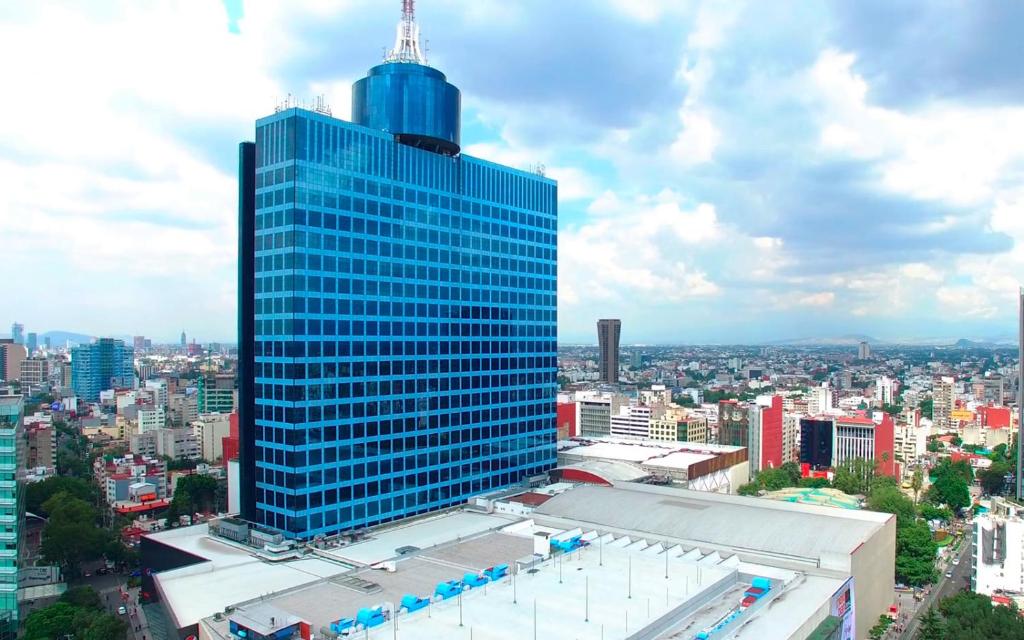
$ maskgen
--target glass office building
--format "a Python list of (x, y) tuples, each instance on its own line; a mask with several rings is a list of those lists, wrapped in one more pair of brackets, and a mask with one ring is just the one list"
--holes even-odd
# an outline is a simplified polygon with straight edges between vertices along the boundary
[(134, 349), (120, 340), (102, 338), (91, 344), (73, 347), (71, 353), (72, 380), (71, 385), (76, 394), (86, 402), (97, 402), (101, 391), (117, 388), (134, 388)]
[(334, 534), (462, 503), (470, 496), (516, 483), (555, 465), (557, 184), (545, 177), (458, 154), (458, 92), (440, 72), (415, 63), (391, 62), (376, 67), (353, 91), (354, 124), (306, 109), (288, 108), (256, 122), (256, 143), (243, 143), (240, 150), (240, 440), (242, 509), (244, 517), (297, 538)]
[(22, 493), (18, 475), (21, 466), (22, 438), (23, 400), (18, 396), (0, 396), (0, 640), (14, 640), (17, 636), (19, 620), (18, 611), (18, 563), (21, 544), (21, 527), (23, 512)]

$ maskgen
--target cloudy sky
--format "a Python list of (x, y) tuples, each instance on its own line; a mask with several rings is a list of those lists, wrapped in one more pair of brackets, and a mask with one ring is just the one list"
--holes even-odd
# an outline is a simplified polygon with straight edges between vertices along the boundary
[[(624, 342), (746, 342), (859, 333), (879, 338), (1012, 336), (1015, 326), (1015, 290), (1024, 275), (1024, 74), (1024, 3), (993, 1), (687, 2), (676, 0), (420, 0), (419, 19), (431, 62), (463, 90), (464, 152), (522, 168), (541, 162), (560, 183), (560, 340), (594, 343), (597, 317), (621, 317)], [(235, 339), (236, 142), (253, 137), (253, 123), (289, 93), (304, 99), (324, 94), (338, 117), (349, 116), (350, 84), (378, 61), (393, 38), (399, 0), (96, 2), (5, 3), (0, 9), (0, 56), (5, 62), (5, 96), (0, 102), (0, 230), (6, 274), (0, 328), (17, 319), (36, 331), (59, 329), (95, 334), (140, 334), (171, 341), (183, 328), (201, 341)]]

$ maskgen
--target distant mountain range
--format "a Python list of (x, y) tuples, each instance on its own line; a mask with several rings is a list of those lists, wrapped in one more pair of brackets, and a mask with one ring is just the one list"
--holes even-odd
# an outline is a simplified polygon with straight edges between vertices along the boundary
[(858, 335), (854, 334), (834, 337), (819, 337), (773, 341), (769, 345), (784, 346), (844, 346), (855, 347), (861, 342), (866, 342), (872, 346), (900, 345), (909, 346), (926, 346), (968, 348), (981, 348), (1012, 347), (1018, 344), (1017, 337), (1009, 335), (965, 338), (947, 337), (912, 338), (902, 338), (890, 340), (881, 340), (865, 335)]
[(94, 337), (89, 335), (66, 331), (61, 331), (50, 331), (43, 333), (38, 337), (41, 344), (45, 338), (49, 338), (53, 346), (63, 346), (67, 344), (87, 344), (93, 341)]

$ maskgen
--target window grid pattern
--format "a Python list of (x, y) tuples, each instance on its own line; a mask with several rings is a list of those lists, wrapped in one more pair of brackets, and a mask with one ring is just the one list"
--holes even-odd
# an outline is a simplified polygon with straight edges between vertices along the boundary
[(255, 417), (256, 501), (260, 522), (299, 539), (358, 528), (463, 502), (471, 495), (506, 486), (553, 467), (555, 461), (557, 189), (549, 179), (464, 156), (453, 159), (396, 143), (386, 134), (296, 108), (257, 122), (255, 277)]

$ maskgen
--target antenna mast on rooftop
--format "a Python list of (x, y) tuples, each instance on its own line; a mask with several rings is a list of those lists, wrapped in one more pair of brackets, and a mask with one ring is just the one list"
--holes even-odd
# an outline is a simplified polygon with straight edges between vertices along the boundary
[(397, 27), (395, 46), (385, 57), (385, 62), (400, 62), (422, 64), (426, 64), (426, 59), (423, 54), (420, 42), (419, 28), (415, 20), (415, 0), (402, 0), (402, 17)]

